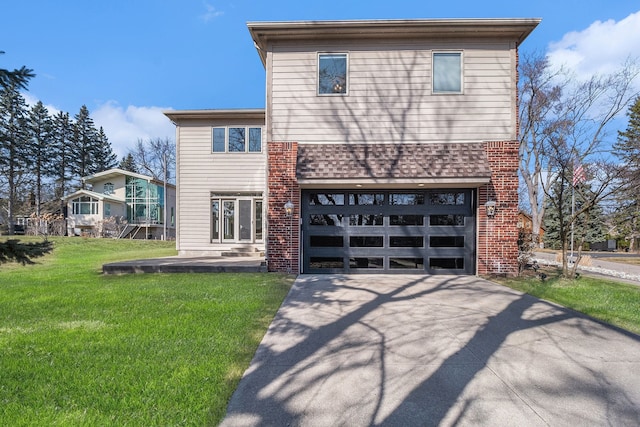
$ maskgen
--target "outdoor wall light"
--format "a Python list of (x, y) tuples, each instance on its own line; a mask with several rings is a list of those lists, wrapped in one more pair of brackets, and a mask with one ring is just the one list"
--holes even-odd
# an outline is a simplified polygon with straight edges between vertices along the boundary
[(485, 203), (486, 213), (488, 217), (494, 217), (496, 208), (496, 202), (494, 201), (488, 201)]
[(294, 205), (290, 200), (286, 202), (284, 206), (285, 213), (287, 217), (291, 217), (293, 215)]

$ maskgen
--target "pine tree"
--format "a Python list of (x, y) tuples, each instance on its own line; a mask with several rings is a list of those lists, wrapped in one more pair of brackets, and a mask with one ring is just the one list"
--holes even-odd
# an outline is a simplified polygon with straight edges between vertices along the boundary
[(96, 173), (116, 167), (117, 163), (117, 157), (113, 150), (111, 145), (102, 127), (100, 127), (97, 135), (96, 148), (94, 152), (94, 156), (91, 168), (93, 173)]
[(29, 121), (30, 143), (28, 149), (27, 155), (31, 170), (34, 175), (34, 187), (33, 192), (35, 196), (35, 213), (39, 218), (42, 201), (42, 188), (44, 179), (50, 175), (51, 169), (50, 165), (52, 157), (53, 137), (53, 125), (52, 120), (47, 109), (40, 100), (29, 112)]
[(629, 248), (637, 251), (640, 247), (640, 194), (638, 190), (640, 183), (640, 95), (630, 107), (627, 113), (629, 119), (626, 131), (618, 131), (618, 139), (614, 147), (615, 155), (622, 160), (628, 187), (621, 191), (617, 198), (618, 205), (615, 216), (617, 230), (625, 239), (629, 240)]
[[(29, 80), (35, 76), (32, 69), (29, 69), (23, 66), (19, 69), (15, 69), (12, 71), (5, 69), (0, 69), (0, 89), (6, 89), (12, 87), (17, 90), (22, 89), (26, 89), (28, 84)], [(0, 51), (0, 54), (4, 54), (4, 51)]]
[[(571, 227), (570, 221), (572, 208), (571, 203), (571, 184), (564, 180), (559, 180), (552, 189), (552, 197), (547, 199), (544, 223), (546, 231), (544, 237), (545, 247), (560, 249), (562, 245), (562, 238), (566, 239), (566, 243), (570, 247)], [(601, 207), (596, 205), (576, 218), (573, 225), (574, 231), (574, 241), (577, 246), (580, 241), (591, 243), (604, 241), (606, 237), (604, 221)], [(591, 193), (586, 183), (580, 192), (576, 191), (575, 196), (575, 211), (578, 212), (583, 207), (585, 199), (590, 199)], [(561, 201), (561, 211), (556, 203), (551, 203), (550, 200)], [(558, 194), (563, 194), (562, 198)]]
[(14, 233), (14, 217), (17, 205), (19, 189), (23, 183), (28, 168), (26, 163), (28, 142), (27, 116), (28, 112), (25, 101), (15, 84), (11, 84), (0, 91), (0, 175), (6, 180), (7, 192), (7, 211), (9, 230), (9, 235)]
[(614, 146), (615, 154), (623, 161), (630, 172), (635, 172), (635, 178), (638, 178), (637, 174), (640, 170), (640, 95), (630, 107), (627, 113), (629, 120), (626, 130), (618, 132), (618, 139)]
[(54, 191), (56, 199), (61, 200), (61, 213), (64, 208), (64, 203), (61, 199), (67, 192), (69, 182), (71, 181), (70, 173), (70, 169), (72, 153), (71, 141), (73, 134), (73, 124), (70, 119), (68, 112), (59, 112), (53, 119), (53, 123), (51, 161), (51, 168), (50, 173), (54, 180), (55, 191)]
[(81, 188), (85, 188), (84, 182), (82, 182), (82, 178), (95, 172), (93, 166), (94, 157), (97, 149), (98, 133), (95, 127), (93, 120), (90, 116), (88, 108), (84, 104), (74, 118), (75, 122), (73, 126), (73, 132), (71, 140), (72, 155), (71, 160), (70, 169), (72, 173), (72, 177), (78, 180)]
[(123, 157), (120, 162), (118, 168), (122, 169), (123, 170), (131, 172), (136, 173), (138, 172), (134, 158), (132, 154), (128, 152), (127, 156)]

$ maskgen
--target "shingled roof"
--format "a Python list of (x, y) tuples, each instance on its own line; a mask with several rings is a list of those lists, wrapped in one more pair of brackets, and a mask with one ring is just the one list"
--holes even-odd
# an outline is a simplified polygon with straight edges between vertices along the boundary
[(371, 183), (387, 183), (420, 182), (427, 184), (483, 184), (488, 182), (491, 174), (483, 143), (411, 143), (409, 144), (299, 144), (297, 156), (297, 179), (300, 184), (315, 184), (336, 182)]

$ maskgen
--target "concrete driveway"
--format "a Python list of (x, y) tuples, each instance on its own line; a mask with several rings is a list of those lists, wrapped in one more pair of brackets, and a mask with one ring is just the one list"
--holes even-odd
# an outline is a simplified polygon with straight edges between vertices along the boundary
[(640, 337), (598, 323), (574, 312), (475, 277), (380, 275), (347, 276), (335, 275), (305, 275), (298, 278), (264, 338), (230, 403), (222, 426), (426, 426), (430, 425), (553, 426), (640, 426)]

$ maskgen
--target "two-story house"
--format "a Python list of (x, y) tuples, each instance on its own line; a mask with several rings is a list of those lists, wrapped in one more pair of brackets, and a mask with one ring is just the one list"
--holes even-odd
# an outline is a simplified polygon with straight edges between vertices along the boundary
[(346, 272), (351, 273), (400, 272), (436, 274), (515, 274), (517, 270), (518, 209), (517, 72), (518, 47), (538, 24), (539, 19), (430, 19), (410, 20), (252, 22), (247, 25), (266, 72), (266, 109), (167, 111), (166, 115), (176, 124), (178, 208), (177, 248), (180, 253), (213, 253), (228, 246), (241, 245), (259, 248), (265, 244), (269, 270), (299, 273)]
[(67, 207), (67, 221), (68, 235), (78, 235), (82, 234), (97, 235), (102, 222), (110, 218), (122, 218), (124, 225), (116, 237), (122, 237), (142, 239), (170, 239), (175, 236), (176, 204), (176, 189), (175, 185), (157, 180), (149, 176), (114, 168), (81, 178), (86, 187), (64, 197)]

